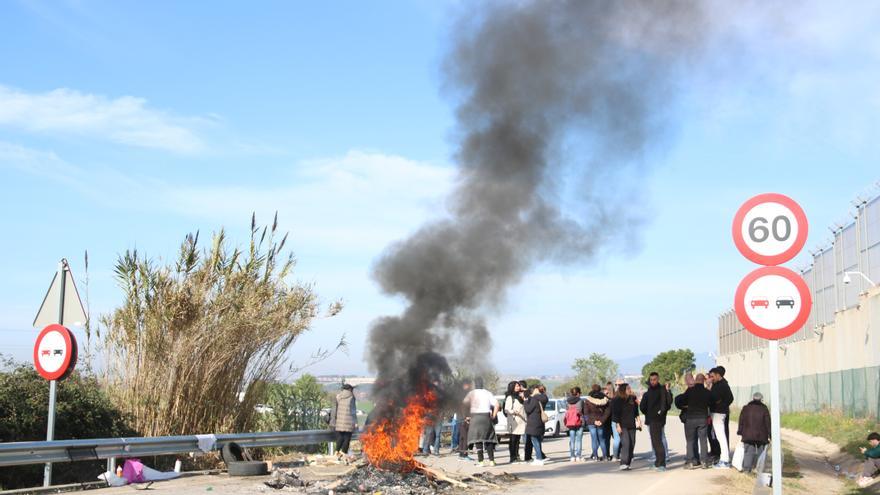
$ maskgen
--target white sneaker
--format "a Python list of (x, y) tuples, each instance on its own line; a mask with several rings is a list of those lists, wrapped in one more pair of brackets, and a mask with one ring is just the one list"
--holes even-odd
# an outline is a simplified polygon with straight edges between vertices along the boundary
[(576, 458), (574, 457), (570, 457), (570, 462), (572, 463), (576, 462)]
[(530, 465), (535, 466), (544, 466), (544, 464), (545, 464), (543, 460), (539, 460), (535, 459), (530, 464)]

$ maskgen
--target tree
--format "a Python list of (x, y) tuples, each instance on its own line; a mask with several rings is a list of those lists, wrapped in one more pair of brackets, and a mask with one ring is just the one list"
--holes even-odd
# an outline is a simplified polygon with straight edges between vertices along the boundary
[(643, 366), (642, 371), (643, 379), (646, 383), (650, 372), (658, 372), (661, 383), (667, 383), (680, 388), (684, 385), (684, 375), (695, 368), (695, 357), (693, 352), (689, 349), (679, 349), (666, 351), (659, 354), (651, 361)]
[[(136, 436), (137, 432), (130, 428), (123, 413), (111, 403), (94, 376), (74, 370), (65, 380), (58, 383), (57, 392), (55, 436), (56, 440)], [(45, 441), (49, 382), (37, 374), (31, 363), (20, 363), (0, 357), (0, 438), (0, 442)], [(0, 490), (39, 486), (42, 480), (43, 465), (29, 465), (0, 468)], [(93, 479), (105, 469), (105, 463), (93, 461), (60, 465), (54, 472), (55, 483), (70, 483)]]
[(272, 383), (267, 386), (267, 399), (265, 405), (268, 409), (262, 418), (261, 427), (267, 431), (295, 431), (327, 428), (321, 414), (323, 409), (331, 407), (324, 390), (315, 377), (309, 374), (304, 374), (292, 384), (278, 383)]
[[(229, 248), (224, 230), (214, 236), (209, 247), (201, 249), (198, 232), (185, 236), (175, 263), (164, 265), (140, 256), (135, 249), (120, 256), (115, 269), (116, 279), (126, 295), (122, 305), (100, 320), (106, 331), (103, 342), (107, 352), (106, 374), (112, 400), (132, 417), (134, 427), (147, 436), (190, 434), (197, 432), (232, 432), (253, 431), (256, 419), (255, 405), (265, 401), (266, 384), (272, 382), (284, 362), (287, 351), (320, 313), (318, 298), (311, 285), (291, 282), (295, 260), (292, 254), (283, 255), (287, 234), (277, 241), (277, 214), (271, 227), (258, 227), (252, 216), (249, 246), (244, 250)], [(326, 313), (331, 317), (341, 310), (341, 304), (333, 303)]]
[(572, 367), (576, 374), (574, 381), (577, 384), (584, 390), (595, 384), (603, 385), (609, 381), (613, 381), (618, 376), (619, 372), (618, 366), (616, 362), (604, 354), (596, 353), (592, 353), (589, 357), (576, 359)]

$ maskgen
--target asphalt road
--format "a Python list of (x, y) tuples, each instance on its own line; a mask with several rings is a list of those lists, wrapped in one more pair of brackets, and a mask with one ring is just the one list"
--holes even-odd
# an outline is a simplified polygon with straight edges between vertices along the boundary
[[(677, 417), (671, 416), (668, 421), (667, 437), (672, 458), (666, 472), (660, 473), (652, 471), (650, 439), (646, 428), (636, 436), (636, 455), (631, 471), (620, 472), (618, 462), (599, 462), (569, 463), (568, 437), (546, 439), (544, 445), (551, 462), (542, 467), (535, 467), (525, 464), (508, 464), (507, 444), (499, 445), (498, 465), (493, 468), (476, 467), (473, 463), (460, 461), (453, 456), (421, 458), (427, 464), (440, 467), (452, 472), (471, 473), (486, 471), (510, 472), (532, 482), (505, 487), (505, 493), (525, 495), (585, 492), (595, 489), (610, 490), (614, 493), (633, 495), (667, 495), (687, 493), (691, 495), (709, 494), (717, 495), (722, 485), (721, 480), (725, 474), (724, 470), (683, 470), (685, 438), (682, 425)], [(589, 456), (590, 436), (584, 435), (585, 453)]]
[[(478, 467), (472, 462), (459, 461), (457, 455), (444, 452), (441, 456), (420, 457), (419, 460), (430, 466), (443, 468), (449, 472), (471, 474), (484, 471), (516, 473), (525, 482), (505, 486), (502, 492), (517, 495), (558, 494), (589, 492), (595, 489), (629, 495), (678, 495), (684, 493), (691, 495), (717, 495), (721, 492), (731, 495), (731, 487), (721, 482), (727, 472), (719, 470), (683, 470), (685, 435), (677, 417), (670, 417), (667, 434), (672, 458), (667, 472), (659, 473), (652, 471), (649, 436), (647, 430), (637, 434), (636, 455), (631, 471), (620, 472), (618, 462), (601, 462), (569, 463), (568, 458), (568, 437), (546, 439), (544, 446), (550, 461), (544, 467), (535, 467), (525, 464), (508, 464), (507, 444), (499, 445), (498, 465), (493, 468)], [(193, 495), (200, 494), (223, 495), (238, 495), (279, 493), (262, 485), (263, 478), (239, 478), (217, 475), (213, 476), (195, 476), (153, 484), (148, 493), (159, 495)], [(146, 493), (133, 486), (100, 490), (99, 493), (120, 494)], [(584, 435), (585, 452), (589, 455), (590, 437)]]

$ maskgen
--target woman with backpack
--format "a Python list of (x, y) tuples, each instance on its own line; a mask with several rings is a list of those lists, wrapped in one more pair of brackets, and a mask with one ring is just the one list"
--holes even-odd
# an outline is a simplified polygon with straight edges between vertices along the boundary
[(507, 420), (507, 430), (510, 435), (509, 447), (510, 457), (510, 463), (520, 462), (519, 453), (520, 437), (525, 434), (526, 424), (526, 415), (524, 407), (524, 397), (523, 390), (519, 382), (515, 381), (511, 381), (508, 385), (506, 395), (504, 401), (503, 411)]
[(582, 443), (584, 420), (586, 413), (584, 402), (581, 398), (581, 388), (576, 386), (571, 388), (567, 400), (568, 405), (566, 411), (564, 419), (565, 425), (568, 430), (569, 438), (570, 462), (575, 462), (582, 461)]

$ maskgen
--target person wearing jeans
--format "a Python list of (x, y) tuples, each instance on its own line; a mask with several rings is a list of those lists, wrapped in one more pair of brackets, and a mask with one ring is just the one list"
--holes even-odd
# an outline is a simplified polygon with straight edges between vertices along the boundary
[(451, 447), (452, 451), (456, 451), (458, 446), (458, 436), (459, 426), (458, 417), (458, 413), (455, 413), (452, 418), (451, 423)]
[(580, 387), (574, 387), (570, 389), (569, 396), (567, 400), (567, 408), (564, 419), (565, 425), (568, 429), (570, 457), (570, 461), (574, 462), (582, 460), (582, 445), (584, 426), (584, 422), (586, 419), (586, 413), (585, 404), (581, 397), (581, 391)]
[[(587, 415), (585, 421), (590, 434), (592, 447), (591, 460), (611, 460), (611, 454), (609, 450), (605, 435), (606, 429), (611, 413), (608, 399), (602, 391), (598, 384), (594, 384), (590, 392), (585, 399), (585, 407)], [(599, 456), (600, 448), (601, 448), (603, 455)]]
[(545, 389), (542, 385), (538, 385), (533, 389), (529, 398), (525, 401), (524, 408), (527, 418), (525, 431), (530, 444), (533, 447), (535, 456), (532, 465), (544, 466), (545, 458), (542, 451), (541, 445), (545, 429), (544, 412), (544, 408), (548, 401), (548, 397), (544, 393)]
[(423, 450), (424, 455), (430, 454), (432, 446), (434, 455), (439, 455), (440, 450), (442, 423), (442, 418), (437, 415), (433, 423), (429, 423), (424, 429)]
[(727, 434), (727, 421), (729, 414), (730, 406), (733, 402), (733, 396), (728, 383), (724, 378), (725, 370), (721, 365), (709, 371), (713, 384), (711, 390), (711, 410), (712, 428), (714, 432), (720, 448), (718, 464), (714, 467), (721, 468), (730, 468), (730, 463), (729, 440)]

